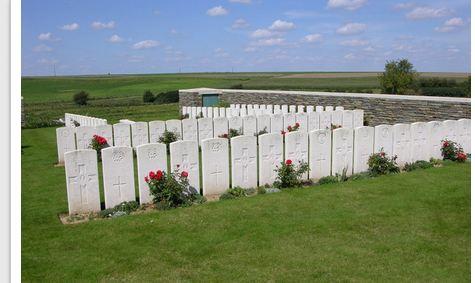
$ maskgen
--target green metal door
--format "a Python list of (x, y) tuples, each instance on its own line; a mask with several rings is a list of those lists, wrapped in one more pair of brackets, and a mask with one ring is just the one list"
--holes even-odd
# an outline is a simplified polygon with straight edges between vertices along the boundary
[(219, 102), (219, 98), (218, 94), (203, 94), (202, 97), (202, 103), (203, 107), (208, 107), (217, 105)]

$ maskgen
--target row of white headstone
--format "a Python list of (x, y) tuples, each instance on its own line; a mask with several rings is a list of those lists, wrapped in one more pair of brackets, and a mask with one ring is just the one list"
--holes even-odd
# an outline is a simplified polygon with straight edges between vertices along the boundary
[(274, 114), (303, 113), (330, 111), (343, 111), (345, 107), (339, 106), (335, 107), (331, 106), (315, 106), (311, 105), (307, 106), (301, 105), (270, 105), (248, 104), (231, 104), (230, 107), (206, 107), (184, 106), (182, 108), (182, 114), (186, 115), (190, 118), (207, 117), (211, 118), (222, 117), (226, 117), (245, 116), (250, 115), (254, 116), (266, 114), (270, 115)]
[(110, 146), (130, 146), (134, 147), (151, 142), (157, 142), (166, 130), (175, 133), (179, 140), (201, 141), (205, 139), (218, 137), (229, 133), (230, 129), (234, 129), (246, 136), (253, 136), (259, 133), (280, 133), (284, 131), (288, 132), (288, 126), (293, 126), (298, 122), (300, 126), (298, 130), (306, 132), (319, 129), (331, 129), (332, 124), (350, 128), (363, 126), (363, 110), (339, 110), (333, 111), (294, 113), (251, 116), (236, 116), (228, 118), (224, 117), (175, 120), (143, 122), (136, 122), (125, 120), (113, 125), (108, 125), (69, 127), (58, 128), (56, 133), (57, 137), (58, 161), (61, 165), (64, 160), (64, 153), (73, 149), (88, 149), (94, 134), (104, 137)]
[[(137, 171), (140, 203), (148, 203), (152, 201), (147, 184), (143, 178), (151, 171), (174, 169), (188, 172), (189, 184), (205, 195), (221, 194), (231, 187), (253, 188), (259, 185), (273, 184), (277, 176), (276, 168), (285, 160), (291, 159), (294, 164), (308, 162), (310, 169), (309, 174), (302, 177), (316, 180), (326, 176), (346, 173), (347, 175), (363, 172), (368, 169), (367, 161), (371, 154), (383, 151), (389, 156), (397, 155), (397, 162), (400, 167), (406, 163), (433, 158), (441, 158), (440, 147), (444, 138), (460, 143), (470, 153), (470, 120), (464, 119), (458, 121), (430, 122), (419, 122), (411, 124), (380, 125), (375, 127), (341, 128), (333, 130), (327, 129), (314, 130), (308, 133), (303, 131), (290, 132), (284, 135), (275, 133), (265, 134), (258, 136), (240, 136), (229, 139), (221, 138), (204, 139), (201, 144), (201, 153), (202, 161), (200, 166), (198, 141), (178, 141), (170, 144), (170, 166), (168, 166), (166, 145), (159, 143), (144, 144), (137, 147)], [(71, 214), (100, 210), (99, 186), (96, 151), (91, 150), (76, 150), (65, 153), (65, 167), (69, 210)], [(110, 208), (123, 202), (135, 200), (134, 160), (132, 147), (119, 146), (102, 149), (102, 161), (105, 207)], [(200, 171), (202, 178), (200, 182)]]
[(76, 127), (76, 126), (75, 122), (79, 124), (81, 126), (92, 126), (107, 125), (107, 120), (105, 119), (98, 118), (87, 116), (75, 114), (65, 113), (65, 126), (68, 127)]

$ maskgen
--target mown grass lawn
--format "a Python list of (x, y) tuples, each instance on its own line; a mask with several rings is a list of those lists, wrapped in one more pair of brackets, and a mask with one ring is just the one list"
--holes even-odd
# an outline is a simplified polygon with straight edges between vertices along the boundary
[(22, 280), (27, 281), (49, 282), (92, 281), (305, 281), (447, 281), (470, 281), (470, 165), (448, 163), (443, 167), (365, 180), (300, 189), (236, 200), (215, 202), (193, 207), (128, 216), (110, 220), (101, 220), (75, 225), (61, 225), (57, 214), (67, 212), (67, 206), (64, 169), (52, 166), (56, 162), (55, 128), (22, 130)]

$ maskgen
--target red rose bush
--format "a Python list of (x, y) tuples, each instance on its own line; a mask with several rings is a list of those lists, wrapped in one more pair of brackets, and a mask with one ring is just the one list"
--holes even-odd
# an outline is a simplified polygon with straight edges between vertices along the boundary
[(303, 184), (302, 180), (302, 176), (309, 171), (309, 167), (307, 163), (301, 162), (297, 165), (293, 164), (292, 160), (288, 159), (284, 162), (281, 162), (281, 166), (276, 168), (275, 170), (278, 174), (276, 181), (274, 182), (274, 186), (280, 189), (285, 188), (297, 187), (301, 187)]

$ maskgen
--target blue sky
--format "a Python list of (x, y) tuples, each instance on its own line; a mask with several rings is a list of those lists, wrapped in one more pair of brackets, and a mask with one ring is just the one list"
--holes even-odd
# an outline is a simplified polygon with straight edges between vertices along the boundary
[(409, 1), (355, 0), (286, 1), (270, 0), (149, 1), (103, 0), (62, 1), (50, 0), (45, 1), (23, 0), (22, 5), (22, 75), (52, 75), (54, 66), (58, 75), (120, 73), (154, 73), (248, 71), (381, 71), (387, 59), (408, 58), (419, 71), (470, 71), (470, 0), (434, 1), (421, 0)]

